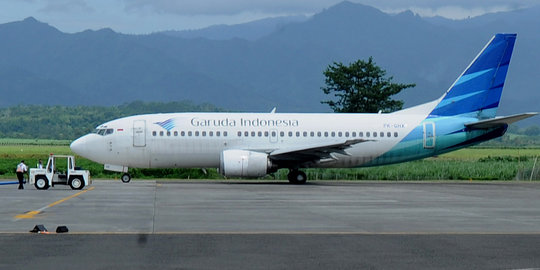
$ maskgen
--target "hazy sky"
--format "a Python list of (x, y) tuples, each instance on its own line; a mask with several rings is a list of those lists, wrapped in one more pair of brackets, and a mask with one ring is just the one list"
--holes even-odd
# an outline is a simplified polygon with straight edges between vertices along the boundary
[[(168, 30), (194, 29), (216, 24), (235, 24), (267, 17), (272, 17), (286, 15), (311, 15), (342, 1), (340, 0), (183, 0), (179, 1), (175, 0), (0, 0), (0, 23), (16, 21), (32, 16), (41, 21), (48, 23), (62, 31), (71, 33), (91, 29), (95, 30), (108, 27), (118, 32), (140, 34)], [(351, 2), (360, 3), (376, 7), (386, 12), (397, 12), (409, 9), (423, 16), (430, 16), (439, 15), (450, 18), (463, 18), (475, 16), (490, 12), (504, 11), (522, 8), (540, 4), (540, 0), (351, 0)]]

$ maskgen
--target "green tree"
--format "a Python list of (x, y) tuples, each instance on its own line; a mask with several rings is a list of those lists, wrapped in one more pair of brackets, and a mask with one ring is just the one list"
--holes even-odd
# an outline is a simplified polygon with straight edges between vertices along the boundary
[(368, 61), (359, 60), (347, 66), (341, 63), (335, 62), (324, 71), (326, 86), (321, 88), (325, 94), (329, 94), (333, 93), (337, 100), (328, 100), (320, 102), (329, 105), (335, 112), (350, 113), (376, 113), (380, 111), (386, 112), (390, 112), (402, 109), (403, 101), (390, 99), (392, 96), (407, 88), (414, 87), (416, 84), (399, 84), (391, 82), (394, 77), (385, 78), (386, 71), (379, 67), (375, 64), (371, 56)]

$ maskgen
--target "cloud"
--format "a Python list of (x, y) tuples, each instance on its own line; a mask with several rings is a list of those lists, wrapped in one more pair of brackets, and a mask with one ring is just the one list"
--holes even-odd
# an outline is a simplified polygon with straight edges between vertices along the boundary
[[(317, 13), (324, 9), (339, 3), (344, 0), (222, 0), (116, 0), (123, 3), (125, 12), (132, 14), (142, 14), (151, 16), (153, 14), (166, 14), (176, 16), (232, 16), (242, 14), (249, 14), (263, 17), (285, 15), (307, 15)], [(410, 10), (422, 16), (430, 17), (435, 16), (441, 16), (454, 19), (460, 19), (477, 16), (487, 13), (513, 10), (532, 6), (538, 4), (538, 0), (419, 0), (348, 0), (352, 2), (369, 5), (387, 12), (394, 13), (406, 10)]]
[[(74, 32), (81, 31), (85, 29), (96, 29), (107, 27), (126, 33), (147, 33), (157, 31), (173, 29), (189, 29), (200, 28), (215, 24), (236, 24), (269, 17), (288, 15), (311, 15), (337, 4), (344, 0), (0, 0), (0, 22), (7, 22), (21, 19), (32, 16), (56, 26), (63, 31)], [(475, 16), (490, 12), (511, 10), (528, 7), (539, 4), (539, 0), (348, 0), (352, 2), (372, 6), (381, 10), (392, 13), (410, 10), (422, 16), (443, 16), (456, 19)]]
[(181, 15), (231, 15), (249, 12), (264, 13), (286, 13), (290, 14), (307, 13), (313, 13), (335, 4), (341, 0), (297, 0), (293, 1), (287, 0), (197, 0), (186, 0), (182, 1), (170, 0), (123, 0), (126, 10), (130, 12), (148, 12), (167, 13)]
[(39, 3), (44, 6), (38, 10), (39, 12), (50, 13), (63, 13), (78, 12), (91, 13), (96, 11), (92, 7), (87, 4), (86, 0), (25, 0), (33, 3)]
[(456, 6), (466, 8), (474, 8), (481, 7), (488, 8), (494, 6), (506, 6), (514, 8), (527, 7), (538, 4), (538, 0), (382, 0), (359, 0), (358, 2), (367, 4), (368, 5), (378, 6), (388, 8), (394, 7), (395, 8), (414, 6), (426, 8), (436, 8), (450, 6)]
[(384, 12), (391, 13), (398, 13), (406, 10), (410, 10), (415, 13), (423, 17), (432, 17), (439, 16), (452, 19), (462, 19), (479, 16), (488, 13), (504, 12), (507, 11), (515, 10), (516, 8), (508, 6), (501, 6), (479, 7), (472, 7), (468, 8), (459, 6), (455, 6), (443, 6), (434, 8), (413, 6), (407, 8), (397, 9), (383, 9)]
[(464, 19), (469, 17), (473, 17), (489, 13), (501, 12), (514, 10), (515, 8), (504, 6), (480, 7), (465, 8), (456, 6), (444, 6), (433, 9), (412, 8), (412, 11), (416, 12), (421, 16), (429, 17), (438, 16), (455, 19)]
[(538, 0), (454, 0), (450, 1), (446, 0), (387, 0), (383, 1), (377, 0), (362, 0), (366, 5), (371, 5), (389, 13), (398, 13), (406, 10), (410, 10), (422, 16), (427, 17), (440, 16), (455, 19), (462, 19), (482, 15), (487, 13), (502, 12), (531, 7), (539, 4)]

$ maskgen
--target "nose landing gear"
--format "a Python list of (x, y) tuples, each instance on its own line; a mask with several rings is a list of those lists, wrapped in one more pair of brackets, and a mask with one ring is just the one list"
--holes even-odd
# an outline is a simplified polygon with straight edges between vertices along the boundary
[(131, 175), (128, 173), (124, 173), (121, 177), (121, 181), (124, 183), (126, 183), (130, 182), (131, 178)]

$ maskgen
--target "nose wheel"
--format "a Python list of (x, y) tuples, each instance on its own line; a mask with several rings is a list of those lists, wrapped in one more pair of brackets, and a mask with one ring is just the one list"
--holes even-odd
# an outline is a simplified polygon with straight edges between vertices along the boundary
[(124, 173), (121, 177), (121, 181), (125, 183), (127, 183), (131, 181), (131, 175), (128, 173)]

